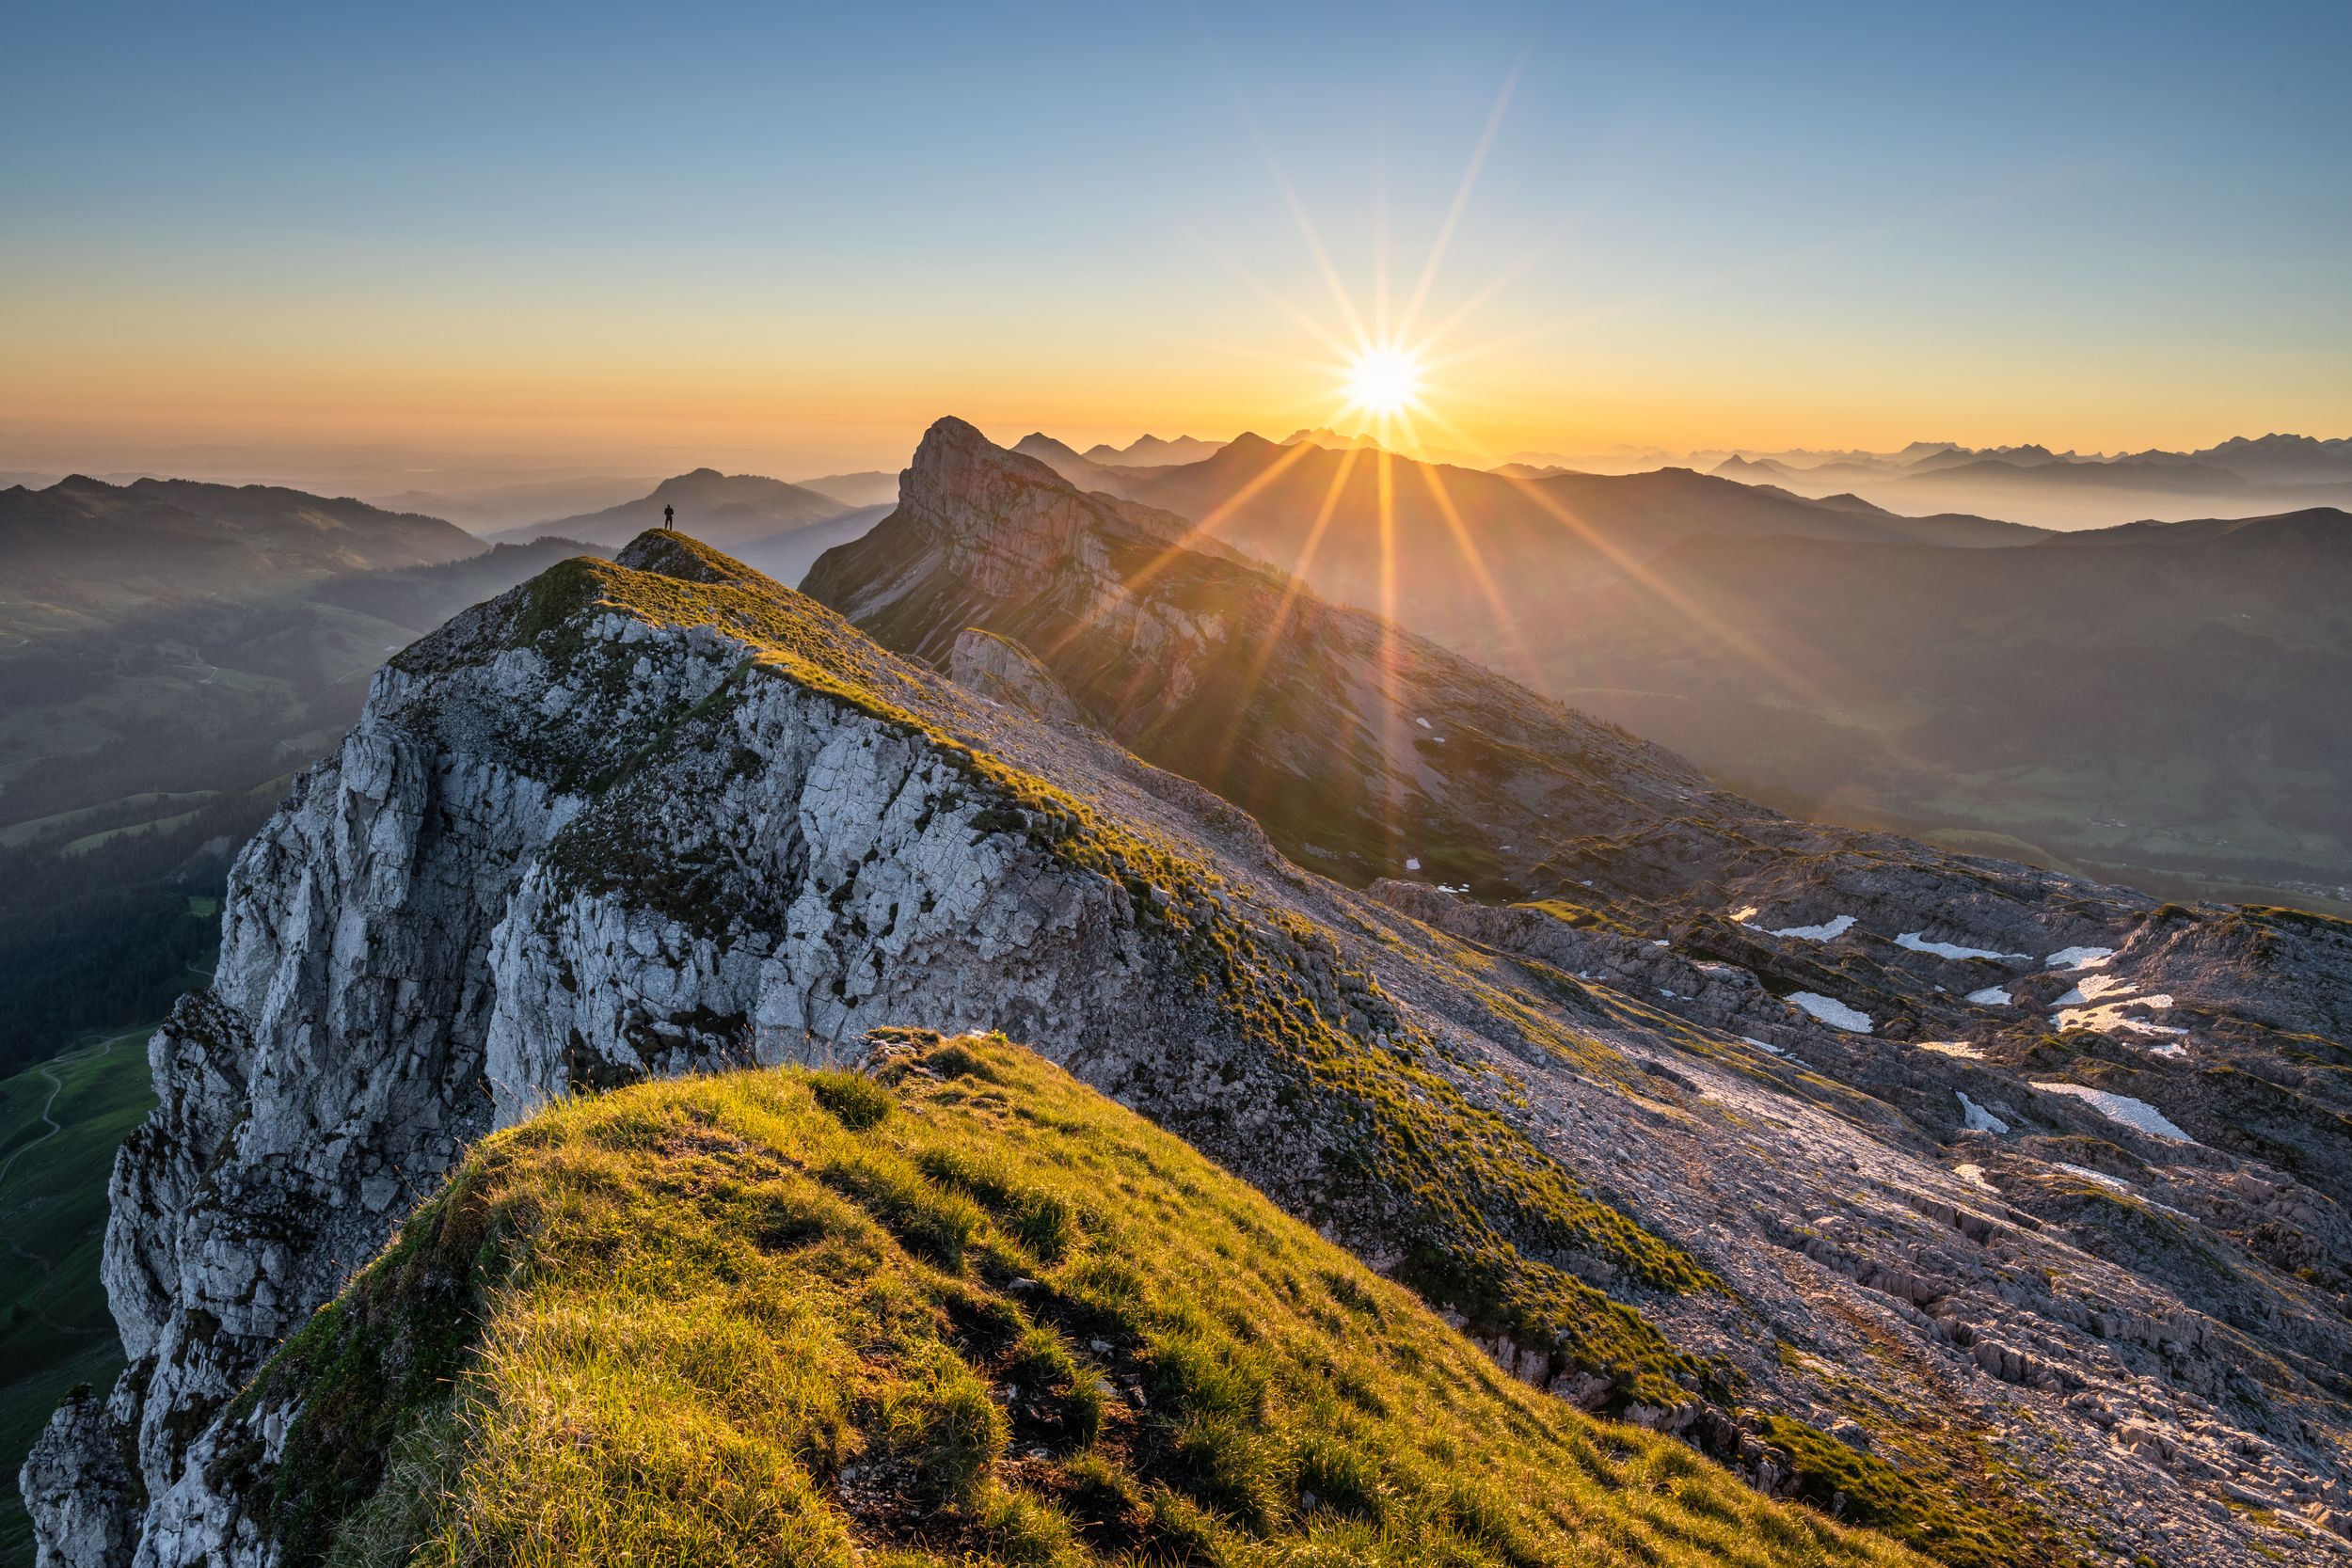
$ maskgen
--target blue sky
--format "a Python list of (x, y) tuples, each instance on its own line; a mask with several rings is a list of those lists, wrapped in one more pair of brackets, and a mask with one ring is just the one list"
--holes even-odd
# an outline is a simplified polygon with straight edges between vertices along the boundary
[(616, 441), (880, 458), (943, 408), (1089, 436), (1281, 423), (1328, 400), (1330, 353), (1294, 315), (1340, 322), (1274, 171), (1285, 177), (1367, 321), (1387, 232), (1392, 293), (1408, 295), (1506, 81), (1512, 92), (1430, 296), (1432, 321), (1493, 290), (1434, 351), (1448, 419), (1482, 445), (1879, 443), (1921, 436), (2106, 447), (2200, 442), (2260, 427), (2352, 435), (2352, 114), (2340, 74), (2352, 51), (2352, 5), (1982, 8), (1669, 7), (922, 9), (847, 16), (838, 8), (55, 8), (13, 20), (9, 91), (0, 95), (0, 325), (20, 347), (0, 373), (0, 433), (74, 430), (78, 441), (247, 431), (275, 439), (504, 440), (551, 449)]

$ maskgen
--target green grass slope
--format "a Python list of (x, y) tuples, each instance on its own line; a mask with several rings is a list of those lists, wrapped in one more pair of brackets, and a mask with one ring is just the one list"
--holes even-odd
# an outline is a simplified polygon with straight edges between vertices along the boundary
[(29, 1447), (65, 1390), (84, 1382), (103, 1388), (119, 1371), (123, 1360), (98, 1272), (114, 1149), (153, 1105), (144, 1046), (151, 1025), (77, 1048), (0, 1082), (0, 1564), (31, 1563), (30, 1531), (13, 1479)]
[[(1594, 1421), (1507, 1378), (1418, 1303), (1181, 1143), (1015, 1046), (910, 1034), (892, 1042), (871, 1076), (789, 1069), (655, 1084), (568, 1102), (484, 1143), (355, 1283), (285, 1346), (241, 1402), (254, 1441), (217, 1462), (283, 1545), (285, 1563), (1085, 1563), (1817, 1564), (1915, 1562), (1899, 1547), (1757, 1496), (1677, 1443)], [(257, 1433), (287, 1408), (298, 1410), (274, 1465)]]

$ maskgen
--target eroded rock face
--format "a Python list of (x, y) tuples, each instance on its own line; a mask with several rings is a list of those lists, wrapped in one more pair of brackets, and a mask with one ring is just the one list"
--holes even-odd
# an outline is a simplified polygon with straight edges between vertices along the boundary
[[(1890, 1460), (1915, 1483), (1990, 1501), (2030, 1562), (2065, 1536), (2179, 1565), (2237, 1560), (2258, 1544), (2295, 1561), (2334, 1560), (2326, 1525), (2344, 1510), (2346, 1237), (2330, 1085), (2305, 1058), (2331, 1045), (2352, 961), (2338, 927), (2218, 911), (2165, 911), (2078, 883), (1852, 835), (1755, 844), (1756, 808), (1708, 832), (1708, 791), (1638, 742), (1583, 753), (1575, 788), (1623, 847), (1624, 891), (1588, 890), (1558, 867), (1608, 858), (1573, 817), (1510, 851), (1548, 907), (1499, 908), (1404, 879), (1356, 892), (1285, 861), (1248, 816), (1104, 740), (887, 656), (831, 613), (683, 539), (648, 535), (612, 567), (576, 562), (453, 622), (387, 666), (342, 752), (310, 772), (236, 866), (215, 990), (184, 1001), (151, 1047), (162, 1104), (118, 1161), (105, 1274), (134, 1367), (109, 1399), (61, 1410), (24, 1477), (48, 1562), (274, 1562), (261, 1502), (296, 1411), (229, 1408), (257, 1364), (387, 1236), (472, 1136), (556, 1093), (723, 1065), (829, 1058), (878, 1025), (1003, 1029), (1162, 1122), (1432, 1297), (1517, 1377), (1691, 1440), (1781, 1493), (1809, 1484), (1776, 1417)], [(2053, 1038), (2048, 1020), (2104, 975), (2195, 1015), (2184, 1066), (2123, 1025)], [(2033, 1084), (2072, 1075), (2157, 1104), (2195, 1143), (2156, 1136)], [(1049, 546), (980, 547), (988, 571), (1017, 575), (1089, 546), (1048, 528)], [(1837, 1029), (1784, 999), (1800, 982), (1873, 1014), (1871, 1034)], [(1608, 1298), (1633, 1312), (1609, 1347), (1583, 1332)], [(1450, 758), (1416, 752), (1451, 799), (1470, 800)], [(2012, 1131), (1965, 1131), (1962, 1091)], [(1036, 504), (1034, 474), (993, 504), (1010, 517)], [(1217, 609), (1172, 607), (1208, 647)]]
[(949, 655), (947, 673), (960, 686), (982, 698), (1013, 706), (1036, 718), (1057, 723), (1082, 723), (1083, 718), (1050, 671), (1016, 641), (976, 628), (967, 628), (957, 636)]

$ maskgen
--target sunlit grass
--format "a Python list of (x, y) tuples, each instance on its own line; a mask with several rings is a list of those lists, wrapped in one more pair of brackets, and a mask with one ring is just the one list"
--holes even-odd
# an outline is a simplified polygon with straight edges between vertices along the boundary
[(1826, 1564), (1914, 1561), (1890, 1544), (1758, 1497), (1677, 1443), (1594, 1421), (1509, 1379), (1417, 1302), (1172, 1138), (1003, 1041), (915, 1037), (870, 1081), (786, 1069), (648, 1085), (565, 1104), (482, 1146), (343, 1298), (322, 1312), (265, 1373), (256, 1402), (308, 1396), (274, 1477), (257, 1465), (246, 1481), (297, 1563), (1070, 1563), (1097, 1562)]

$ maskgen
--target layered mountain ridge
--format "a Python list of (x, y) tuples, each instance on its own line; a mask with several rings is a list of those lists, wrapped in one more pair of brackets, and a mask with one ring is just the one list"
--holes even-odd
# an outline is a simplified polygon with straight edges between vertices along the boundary
[(1711, 787), (1685, 762), (1309, 591), (1163, 512), (1097, 497), (946, 420), (927, 436), (890, 520), (819, 562), (808, 584), (880, 638), (689, 538), (641, 536), (615, 563), (574, 560), (453, 621), (379, 671), (358, 726), (237, 861), (215, 986), (183, 1003), (151, 1049), (164, 1104), (118, 1164), (106, 1278), (134, 1367), (110, 1396), (70, 1402), (26, 1468), (26, 1491), (53, 1561), (277, 1562), (283, 1543), (266, 1499), (286, 1433), (235, 1401), (274, 1346), (338, 1290), (481, 1134), (571, 1092), (713, 1067), (851, 1058), (877, 1027), (1004, 1031), (1180, 1135), (1451, 1315), (1506, 1371), (1580, 1404), (1678, 1433), (1766, 1490), (1820, 1498), (1869, 1478), (1878, 1526), (1958, 1561), (2220, 1560), (2258, 1544), (2293, 1560), (2331, 1561), (2346, 1495), (2344, 1119), (2332, 1070), (2352, 1017), (2352, 933), (2275, 912), (2163, 907), (2116, 889), (1788, 820)]
[(452, 523), (275, 486), (236, 486), (179, 480), (140, 479), (119, 486), (75, 474), (40, 491), (17, 485), (0, 491), (0, 563), (11, 585), (0, 629), (37, 633), (81, 628), (131, 604), (293, 586), (346, 571), (440, 564), (482, 552), (483, 544)]

